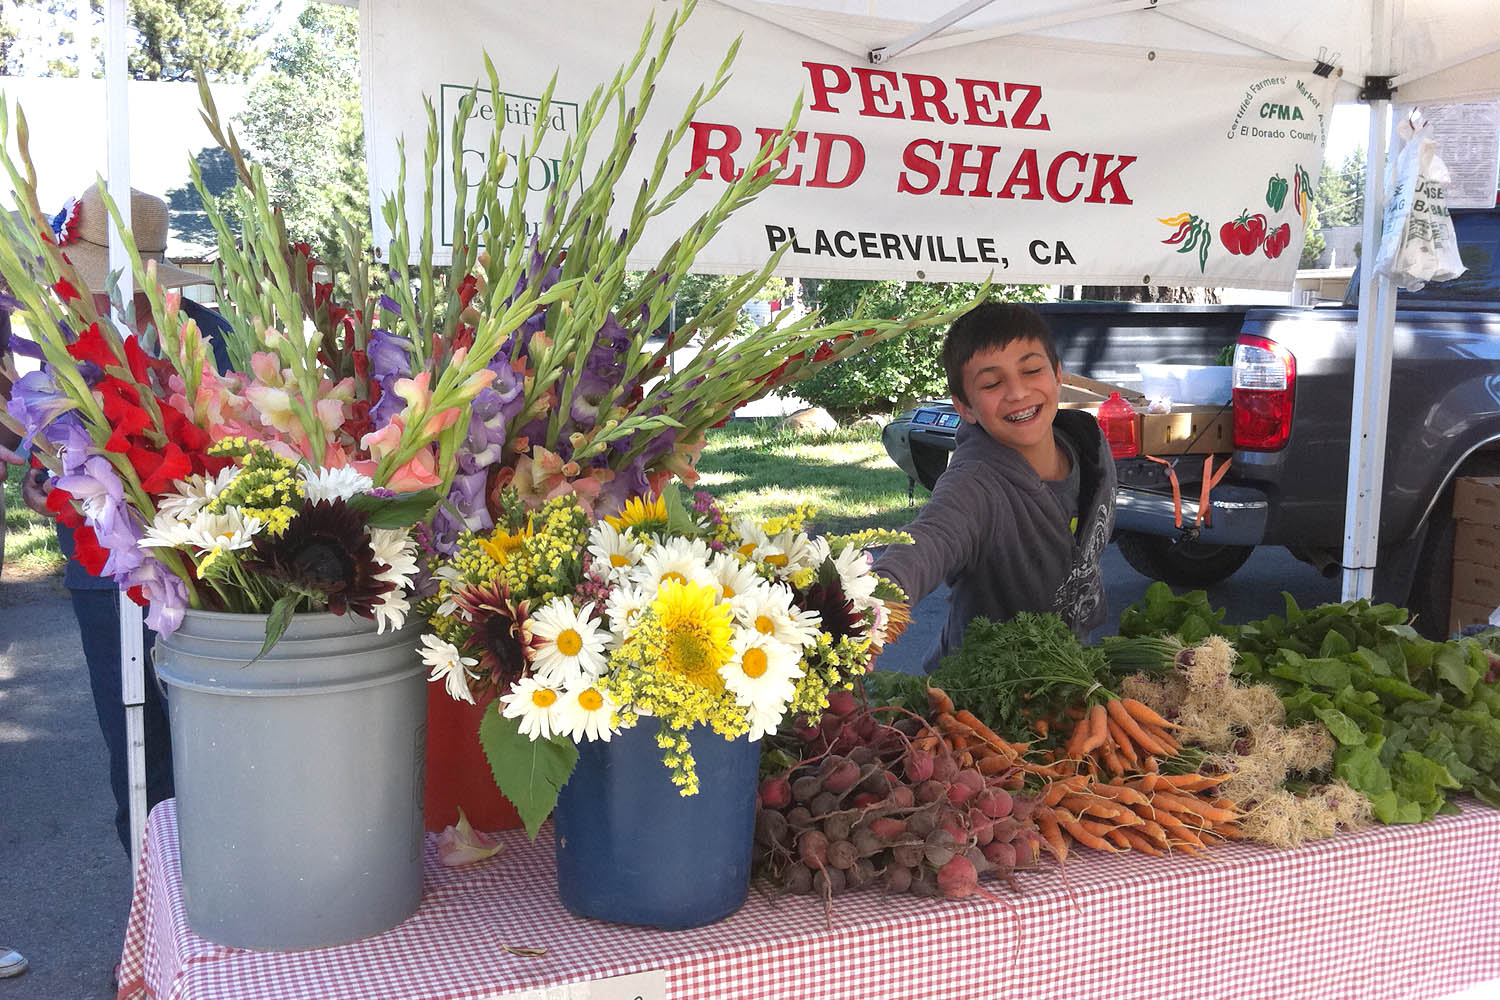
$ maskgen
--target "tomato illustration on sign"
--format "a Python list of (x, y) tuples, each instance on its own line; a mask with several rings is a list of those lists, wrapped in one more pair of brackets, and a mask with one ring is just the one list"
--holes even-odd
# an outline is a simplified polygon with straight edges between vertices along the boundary
[(1263, 252), (1268, 259), (1277, 259), (1290, 243), (1291, 231), (1289, 223), (1283, 223), (1278, 227), (1267, 234), (1264, 240)]
[(1267, 221), (1263, 214), (1250, 215), (1247, 208), (1238, 218), (1223, 225), (1220, 230), (1220, 242), (1230, 253), (1238, 255), (1250, 255), (1258, 248), (1266, 237)]

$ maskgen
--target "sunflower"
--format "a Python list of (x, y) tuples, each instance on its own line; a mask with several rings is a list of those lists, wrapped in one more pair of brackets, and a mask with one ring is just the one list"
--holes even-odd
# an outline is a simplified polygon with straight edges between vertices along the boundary
[(330, 614), (354, 613), (370, 619), (382, 596), (397, 585), (379, 577), (390, 568), (375, 557), (364, 514), (347, 506), (342, 499), (306, 504), (290, 521), (279, 537), (263, 532), (256, 535), (245, 562), (246, 567), (307, 596), (324, 600)]
[(735, 656), (732, 641), (732, 611), (729, 605), (717, 602), (715, 586), (669, 580), (663, 583), (652, 606), (663, 633), (662, 656), (666, 666), (699, 687), (714, 690), (723, 690), (724, 684), (718, 670)]
[(654, 498), (632, 497), (624, 506), (618, 515), (605, 517), (606, 522), (619, 531), (625, 531), (632, 528), (644, 531), (660, 530), (666, 527), (668, 518), (665, 500), (659, 495)]
[(460, 616), (471, 628), (482, 649), (477, 665), (478, 673), (497, 691), (507, 690), (521, 677), (528, 663), (530, 651), (534, 645), (528, 606), (526, 601), (512, 602), (508, 588), (504, 584), (493, 582), (487, 584), (466, 586), (455, 590), (452, 599)]
[(512, 534), (498, 525), (489, 537), (476, 539), (478, 546), (500, 566), (505, 566), (511, 555), (522, 547), (531, 534), (529, 525)]

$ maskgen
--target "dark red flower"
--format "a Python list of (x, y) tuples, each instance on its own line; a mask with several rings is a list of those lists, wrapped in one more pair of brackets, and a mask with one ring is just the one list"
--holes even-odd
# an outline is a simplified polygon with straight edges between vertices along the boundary
[(478, 288), (477, 278), (473, 275), (466, 275), (462, 280), (457, 290), (457, 297), (461, 308), (466, 308), (477, 292)]
[(527, 601), (513, 602), (506, 586), (500, 582), (468, 587), (455, 591), (454, 598), (462, 617), (473, 630), (482, 648), (477, 666), (481, 674), (480, 683), (489, 685), (498, 693), (504, 693), (520, 678), (528, 662), (528, 649), (533, 646)]
[(72, 284), (65, 279), (59, 279), (53, 286), (54, 292), (65, 302), (81, 298), (80, 294)]
[(365, 515), (348, 507), (342, 499), (306, 505), (291, 521), (282, 535), (273, 538), (268, 531), (257, 534), (245, 566), (304, 594), (323, 596), (329, 612), (334, 614), (355, 613), (367, 618), (373, 617), (373, 606), (396, 585), (376, 578), (389, 567), (376, 559), (367, 534)]

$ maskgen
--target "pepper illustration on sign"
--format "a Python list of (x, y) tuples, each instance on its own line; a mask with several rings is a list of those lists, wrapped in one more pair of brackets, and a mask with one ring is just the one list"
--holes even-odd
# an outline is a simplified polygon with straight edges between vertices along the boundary
[(1311, 184), (1310, 177), (1304, 168), (1299, 164), (1295, 167), (1293, 182), (1293, 205), (1299, 217), (1306, 217), (1307, 207), (1311, 194)]
[(1220, 242), (1232, 255), (1251, 255), (1258, 248), (1266, 237), (1267, 221), (1263, 214), (1250, 215), (1247, 208), (1238, 218), (1223, 225), (1220, 230)]
[(1281, 212), (1288, 192), (1289, 183), (1287, 179), (1278, 174), (1274, 174), (1269, 178), (1265, 196), (1266, 204), (1275, 212)]
[(1282, 223), (1281, 225), (1267, 234), (1264, 239), (1263, 252), (1268, 259), (1277, 259), (1289, 244), (1291, 239), (1291, 230), (1288, 223)]
[(1174, 233), (1160, 242), (1169, 245), (1177, 245), (1177, 253), (1187, 253), (1197, 249), (1199, 258), (1200, 272), (1204, 270), (1209, 249), (1212, 243), (1211, 224), (1195, 215), (1185, 212), (1169, 218), (1159, 218), (1158, 221), (1175, 229)]

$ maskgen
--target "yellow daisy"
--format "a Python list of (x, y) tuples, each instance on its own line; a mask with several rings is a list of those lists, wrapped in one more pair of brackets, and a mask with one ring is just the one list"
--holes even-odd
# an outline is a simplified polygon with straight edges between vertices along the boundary
[(512, 553), (520, 549), (531, 533), (528, 525), (513, 535), (502, 528), (496, 528), (490, 537), (476, 540), (479, 547), (499, 565), (504, 566)]
[(606, 522), (619, 531), (625, 531), (631, 528), (648, 531), (665, 528), (667, 520), (667, 512), (664, 498), (659, 495), (654, 498), (632, 497), (624, 506), (618, 515), (605, 517)]
[(717, 602), (717, 588), (713, 586), (669, 580), (663, 582), (652, 607), (664, 635), (663, 650), (664, 664), (700, 687), (720, 691), (725, 686), (718, 670), (735, 656), (732, 641), (732, 611), (729, 604)]

